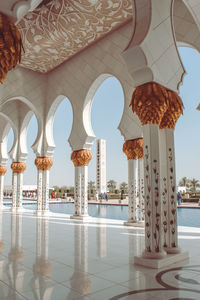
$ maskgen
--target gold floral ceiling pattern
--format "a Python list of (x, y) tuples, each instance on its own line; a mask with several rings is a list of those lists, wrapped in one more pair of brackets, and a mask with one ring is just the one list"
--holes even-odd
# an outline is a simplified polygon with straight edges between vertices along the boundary
[(41, 6), (24, 17), (18, 25), (18, 27), (21, 33), (25, 52), (23, 55), (21, 65), (32, 70), (42, 72), (46, 72), (51, 70), (100, 38), (128, 21), (132, 18), (132, 9), (131, 0), (51, 0)]

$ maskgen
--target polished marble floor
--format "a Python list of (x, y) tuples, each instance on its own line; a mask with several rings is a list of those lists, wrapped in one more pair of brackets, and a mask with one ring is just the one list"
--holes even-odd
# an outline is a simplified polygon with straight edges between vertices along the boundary
[(0, 300), (24, 299), (37, 300), (63, 300), (81, 299), (88, 300), (127, 299), (142, 300), (146, 299), (153, 300), (179, 300), (200, 299), (200, 228), (179, 227), (179, 243), (182, 249), (189, 251), (190, 261), (168, 267), (160, 270), (154, 270), (134, 265), (133, 261), (134, 255), (140, 255), (143, 248), (144, 231), (140, 228), (124, 227), (122, 221), (103, 219), (92, 219), (87, 223), (69, 220), (69, 216), (53, 213), (48, 217), (38, 217), (28, 210), (20, 214), (13, 214), (6, 208), (0, 215)]

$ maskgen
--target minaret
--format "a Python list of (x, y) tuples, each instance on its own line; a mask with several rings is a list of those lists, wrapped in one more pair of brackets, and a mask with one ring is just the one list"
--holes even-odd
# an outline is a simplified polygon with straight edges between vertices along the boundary
[(102, 193), (106, 192), (106, 140), (100, 139), (99, 138), (96, 142), (96, 188), (98, 193)]

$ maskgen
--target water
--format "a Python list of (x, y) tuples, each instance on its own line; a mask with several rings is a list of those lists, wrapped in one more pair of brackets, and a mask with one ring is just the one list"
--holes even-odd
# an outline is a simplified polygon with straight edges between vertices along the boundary
[[(113, 219), (126, 220), (128, 219), (128, 206), (112, 205), (103, 205), (89, 204), (88, 208), (88, 212), (90, 216), (94, 217), (105, 218)], [(200, 209), (196, 208), (178, 208), (178, 225), (182, 226), (195, 227), (199, 227), (200, 229)], [(72, 203), (64, 203), (58, 204), (50, 204), (49, 207), (50, 211), (58, 213), (68, 214), (73, 215), (74, 211), (74, 204)], [(36, 204), (24, 206), (30, 209), (36, 209)]]

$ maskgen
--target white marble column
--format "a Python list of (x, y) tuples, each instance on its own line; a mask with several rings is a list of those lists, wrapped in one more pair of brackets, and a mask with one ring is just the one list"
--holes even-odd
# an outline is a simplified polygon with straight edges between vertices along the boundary
[(74, 207), (75, 205), (74, 212), (75, 210), (74, 215), (69, 218), (75, 219), (74, 218), (85, 220), (88, 218), (88, 165), (92, 157), (90, 150), (84, 149), (80, 149), (82, 150), (73, 151), (71, 156), (71, 160), (73, 161), (75, 169), (75, 181), (74, 202)]
[(23, 173), (19, 173), (18, 175), (17, 173), (17, 201), (16, 205), (17, 209), (18, 210), (22, 208), (23, 190)]
[(169, 228), (169, 217), (168, 198), (168, 191), (167, 172), (167, 162), (166, 143), (166, 137), (165, 130), (163, 129), (159, 131), (160, 149), (160, 167), (161, 191), (162, 211), (163, 209), (162, 213), (163, 221), (162, 219), (163, 224), (162, 228), (163, 232), (163, 245), (165, 249), (168, 247), (169, 243), (169, 232), (168, 234)]
[(53, 161), (51, 157), (37, 157), (35, 160), (35, 164), (37, 168), (38, 172), (37, 177), (37, 212), (36, 212), (38, 215), (43, 214), (48, 214), (49, 210), (49, 171), (53, 164)]
[(0, 174), (0, 209), (3, 208), (3, 204), (4, 192), (4, 175), (1, 176)]
[(177, 221), (177, 199), (176, 180), (175, 161), (174, 140), (174, 130), (172, 129), (161, 129), (165, 131), (166, 139), (166, 149), (167, 171), (167, 175), (168, 197), (168, 210), (169, 214), (168, 227), (169, 241), (168, 246), (166, 249), (167, 252), (171, 254), (176, 253), (180, 253), (181, 251), (178, 245)]
[(138, 161), (138, 187), (139, 197), (139, 201), (138, 206), (139, 204), (139, 213), (138, 218), (139, 216), (139, 221), (144, 221), (144, 166), (144, 162), (143, 158), (139, 158)]
[(7, 170), (6, 166), (4, 165), (0, 165), (0, 209), (4, 208), (3, 207), (4, 191), (4, 176)]
[(42, 211), (42, 198), (43, 194), (42, 196), (43, 186), (43, 172), (42, 170), (38, 170), (37, 173), (37, 211), (40, 212)]
[(81, 167), (75, 167), (75, 180), (74, 197), (74, 216), (81, 216)]
[(43, 173), (43, 209), (42, 207), (43, 211), (44, 212), (48, 212), (49, 210), (49, 170), (44, 170)]
[(143, 156), (143, 139), (141, 138), (136, 138), (134, 139), (125, 141), (124, 145), (123, 146), (123, 151), (126, 155), (128, 160), (128, 209), (128, 221), (123, 223), (125, 225), (132, 226), (130, 225), (138, 226), (142, 226), (139, 223), (137, 207), (137, 196), (138, 192), (137, 187), (138, 178), (137, 165), (137, 160), (142, 154)]
[(23, 162), (14, 162), (11, 164), (12, 172), (13, 170), (12, 181), (13, 192), (12, 199), (12, 210), (16, 210), (17, 209), (18, 211), (22, 210), (23, 190), (23, 174), (26, 168), (26, 164)]
[(128, 223), (136, 223), (137, 221), (137, 208), (136, 204), (137, 190), (137, 181), (136, 183), (137, 177), (137, 161), (135, 160), (128, 160), (128, 222), (125, 222), (125, 224)]
[(12, 210), (16, 210), (17, 204), (17, 173), (14, 173), (13, 171), (12, 176)]
[(85, 217), (86, 216), (87, 218), (88, 214), (88, 166), (82, 166), (81, 169), (81, 215)]
[(153, 258), (163, 258), (166, 256), (166, 252), (163, 249), (162, 219), (161, 187), (160, 184), (160, 170), (159, 135), (159, 128), (157, 124), (148, 124), (143, 126), (144, 152), (144, 176), (145, 180), (144, 184), (145, 190), (145, 250), (142, 257)]

